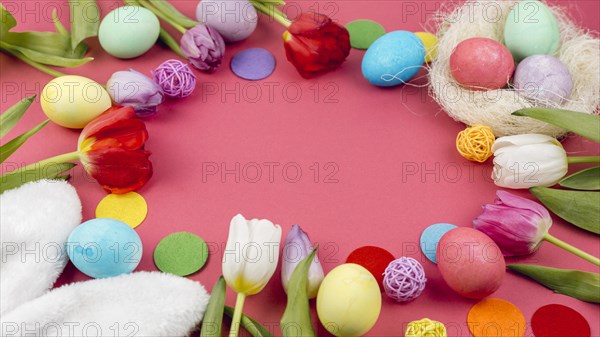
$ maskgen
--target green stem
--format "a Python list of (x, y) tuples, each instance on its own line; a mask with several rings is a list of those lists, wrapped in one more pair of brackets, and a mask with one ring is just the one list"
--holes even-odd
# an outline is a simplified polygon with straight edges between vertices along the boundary
[(291, 21), (288, 20), (283, 13), (275, 9), (274, 6), (267, 6), (265, 5), (261, 2), (257, 0), (251, 0), (251, 2), (256, 9), (260, 12), (266, 15), (271, 17), (278, 22), (287, 28), (291, 25)]
[(178, 55), (184, 59), (188, 59), (187, 58), (182, 52), (180, 46), (177, 42), (167, 31), (162, 28), (161, 27), (159, 36), (162, 42), (170, 48)]
[(51, 68), (40, 63), (36, 62), (21, 54), (17, 52), (13, 52), (9, 50), (3, 48), (1, 49), (19, 59), (25, 63), (33, 67), (38, 70), (47, 74), (54, 77), (58, 77), (65, 76), (65, 74)]
[(160, 18), (171, 25), (176, 29), (183, 34), (187, 31), (187, 29), (177, 23), (168, 16), (164, 14), (148, 1), (146, 0), (138, 0), (138, 3), (145, 8), (151, 11)]
[(53, 157), (34, 163), (18, 169), (13, 172), (17, 172), (26, 171), (38, 167), (42, 167), (49, 164), (53, 165), (63, 163), (75, 161), (79, 160), (80, 156), (79, 150), (73, 152), (64, 154)]
[(238, 293), (237, 296), (236, 303), (234, 311), (234, 315), (233, 315), (229, 337), (237, 337), (240, 329), (240, 324), (242, 313), (243, 306), (245, 301), (246, 295), (242, 293)]
[(596, 265), (596, 266), (600, 266), (600, 259), (597, 258), (559, 239), (549, 234), (544, 235), (544, 240), (545, 240), (583, 259)]
[(600, 156), (568, 156), (567, 159), (569, 164), (582, 163), (600, 163)]

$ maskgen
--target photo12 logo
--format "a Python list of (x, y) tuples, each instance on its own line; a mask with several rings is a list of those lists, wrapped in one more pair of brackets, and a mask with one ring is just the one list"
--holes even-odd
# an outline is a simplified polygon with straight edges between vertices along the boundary
[(330, 184), (339, 182), (337, 175), (340, 169), (338, 164), (334, 162), (329, 162), (323, 163), (315, 162), (309, 165), (303, 165), (297, 162), (290, 161), (291, 162), (248, 162), (244, 163), (238, 162), (229, 163), (223, 162), (203, 162), (201, 166), (201, 171), (202, 183), (207, 183), (213, 181), (218, 181), (222, 183), (258, 183), (262, 182), (275, 183), (279, 182), (296, 183), (303, 181), (310, 181), (314, 183), (323, 183)]

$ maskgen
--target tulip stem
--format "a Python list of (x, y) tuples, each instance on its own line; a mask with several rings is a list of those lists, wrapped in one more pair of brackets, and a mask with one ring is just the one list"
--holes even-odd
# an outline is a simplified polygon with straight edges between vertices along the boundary
[(253, 6), (260, 12), (266, 15), (271, 17), (278, 22), (287, 28), (291, 25), (291, 21), (287, 19), (283, 13), (279, 10), (274, 7), (276, 6), (268, 6), (264, 4), (259, 0), (250, 0)]
[(239, 332), (242, 313), (242, 311), (244, 304), (246, 296), (244, 293), (238, 293), (237, 296), (236, 303), (234, 311), (234, 315), (233, 315), (229, 337), (237, 337)]
[(79, 150), (74, 152), (68, 153), (49, 158), (20, 168), (10, 173), (15, 173), (28, 170), (46, 166), (47, 165), (55, 165), (63, 163), (77, 161), (80, 157)]
[(149, 10), (155, 14), (157, 16), (163, 20), (168, 23), (176, 29), (183, 34), (187, 31), (184, 27), (180, 25), (169, 17), (163, 13), (148, 1), (146, 0), (138, 0), (138, 3), (143, 7)]
[(544, 235), (544, 240), (545, 240), (583, 259), (596, 265), (596, 266), (600, 266), (600, 260), (592, 255), (585, 252), (559, 239), (549, 234)]
[(600, 163), (600, 156), (568, 156), (567, 159), (569, 164), (582, 163)]

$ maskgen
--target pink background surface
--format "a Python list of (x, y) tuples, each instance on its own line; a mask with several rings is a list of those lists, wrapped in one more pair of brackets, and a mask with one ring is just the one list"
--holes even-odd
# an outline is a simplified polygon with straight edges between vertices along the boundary
[[(389, 249), (396, 257), (411, 256), (423, 263), (429, 281), (423, 294), (411, 304), (397, 304), (384, 297), (381, 316), (368, 336), (400, 336), (408, 322), (426, 317), (446, 323), (450, 336), (469, 336), (465, 318), (474, 301), (457, 296), (444, 283), (436, 267), (419, 252), (418, 241), (423, 228), (441, 221), (469, 227), (483, 204), (493, 202), (497, 188), (490, 179), (491, 161), (481, 165), (465, 161), (454, 149), (454, 137), (464, 126), (451, 120), (427, 94), (426, 88), (402, 87), (383, 89), (372, 86), (361, 76), (360, 64), (364, 51), (352, 50), (347, 62), (338, 70), (312, 80), (303, 80), (286, 60), (281, 40), (282, 26), (263, 17), (251, 39), (228, 46), (224, 65), (213, 75), (198, 73), (199, 86), (191, 98), (163, 103), (157, 116), (147, 121), (155, 174), (149, 184), (139, 191), (146, 198), (150, 210), (146, 221), (136, 229), (144, 241), (144, 255), (138, 270), (156, 270), (151, 256), (160, 238), (177, 231), (195, 232), (210, 243), (211, 255), (205, 269), (189, 277), (211, 289), (221, 272), (221, 259), (231, 217), (240, 212), (248, 218), (267, 218), (282, 226), (284, 237), (293, 223), (300, 224), (321, 247), (319, 255), (327, 272), (342, 262), (353, 249), (372, 244)], [(344, 24), (358, 18), (371, 18), (383, 24), (387, 30), (421, 31), (424, 23), (440, 5), (430, 1), (362, 1), (326, 2), (301, 1), (291, 3), (290, 16), (299, 8), (318, 10)], [(507, 273), (504, 283), (493, 296), (511, 301), (522, 310), (528, 323), (535, 310), (544, 304), (563, 303), (580, 311), (590, 323), (593, 336), (600, 336), (600, 307), (557, 294), (529, 280)], [(131, 67), (147, 74), (164, 60), (177, 56), (159, 45), (139, 59), (120, 61), (102, 52), (96, 39), (89, 40), (92, 63), (64, 72), (87, 76), (103, 84), (113, 72)], [(50, 124), (13, 156), (2, 170), (75, 150), (78, 132)], [(51, 78), (1, 53), (2, 111), (25, 96), (39, 92)], [(274, 74), (265, 80), (251, 83), (237, 78), (228, 68), (232, 55), (248, 47), (264, 47), (274, 54), (278, 64)], [(2, 2), (16, 15), (19, 30), (51, 30), (50, 13), (56, 7), (63, 22), (68, 21), (67, 0), (53, 1), (14, 1)], [(280, 335), (278, 324), (286, 303), (278, 271), (263, 292), (246, 300), (245, 312)], [(535, 255), (512, 261), (599, 272), (593, 266), (547, 243)], [(600, 249), (597, 237), (556, 218), (551, 233), (599, 257)], [(84, 204), (84, 220), (94, 217), (94, 209), (105, 193), (77, 167), (72, 180)], [(559, 1), (584, 27), (598, 31), (600, 4), (595, 1)], [(572, 136), (563, 143), (570, 155), (598, 154), (598, 144)], [(37, 102), (8, 137), (25, 131), (46, 118)], [(60, 284), (89, 279), (69, 264), (60, 280)], [(194, 16), (196, 1), (170, 1), (189, 16)], [(121, 4), (117, 1), (100, 1), (103, 15)], [(238, 164), (239, 179), (232, 173), (221, 176), (223, 169), (234, 170)], [(234, 294), (228, 291), (227, 305), (234, 305)], [(319, 336), (329, 335), (315, 322)], [(205, 169), (219, 167), (219, 173), (212, 175)], [(256, 167), (261, 167), (261, 176), (256, 179)], [(527, 191), (517, 193), (532, 198)], [(269, 175), (269, 164), (275, 168)]]

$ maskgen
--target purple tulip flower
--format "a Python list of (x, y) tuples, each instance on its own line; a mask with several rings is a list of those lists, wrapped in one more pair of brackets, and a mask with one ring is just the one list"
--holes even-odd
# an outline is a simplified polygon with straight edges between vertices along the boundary
[[(299, 225), (293, 225), (290, 231), (287, 235), (285, 241), (282, 258), (283, 258), (282, 264), (281, 275), (282, 285), (287, 293), (288, 284), (293, 272), (298, 264), (310, 254), (314, 248), (313, 247), (307, 234), (301, 229)], [(324, 277), (324, 272), (322, 266), (315, 255), (315, 258), (309, 268), (308, 279), (308, 294), (309, 298), (315, 298), (321, 283)]]
[(493, 239), (500, 248), (505, 256), (515, 256), (531, 254), (537, 250), (548, 233), (552, 224), (552, 220), (548, 211), (543, 206), (538, 203), (505, 191), (497, 191), (497, 199), (494, 204), (490, 204), (483, 206), (483, 213), (473, 221), (474, 228), (483, 232)]
[(225, 43), (222, 37), (216, 30), (205, 24), (200, 24), (185, 32), (181, 39), (180, 44), (181, 50), (193, 66), (202, 71), (210, 73), (214, 72), (220, 65), (223, 59), (225, 51)]
[(129, 71), (117, 71), (111, 76), (107, 83), (107, 88), (110, 95), (114, 102), (118, 105), (133, 107), (138, 117), (146, 117), (152, 115), (157, 112), (157, 108), (164, 100), (164, 93), (161, 87), (150, 78), (130, 68)]

